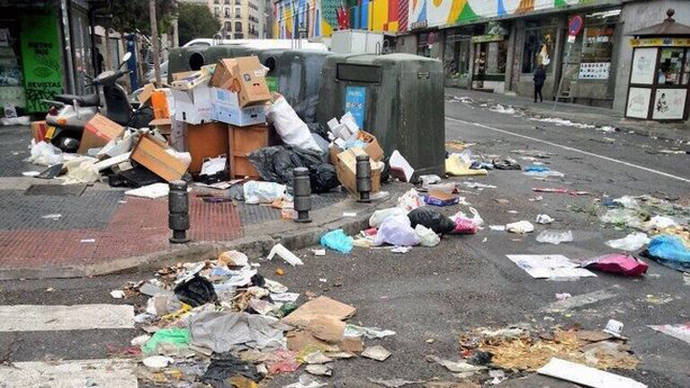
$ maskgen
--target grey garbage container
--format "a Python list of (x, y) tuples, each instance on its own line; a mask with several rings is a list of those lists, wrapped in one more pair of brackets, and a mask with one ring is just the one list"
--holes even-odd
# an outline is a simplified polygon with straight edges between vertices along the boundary
[(199, 70), (203, 66), (209, 63), (214, 63), (208, 61), (206, 52), (209, 47), (203, 46), (194, 46), (188, 47), (174, 48), (170, 49), (168, 57), (168, 67), (167, 82), (172, 83), (172, 74), (174, 73)]
[(409, 54), (365, 55), (333, 55), (327, 58), (323, 66), (320, 100), (317, 110), (317, 121), (326, 122), (335, 116), (339, 118), (349, 110), (355, 117), (362, 128), (376, 136), (387, 157), (395, 150), (399, 151), (415, 169), (415, 176), (426, 174), (437, 174), (442, 176), (445, 172), (445, 134), (443, 72), (441, 61)]

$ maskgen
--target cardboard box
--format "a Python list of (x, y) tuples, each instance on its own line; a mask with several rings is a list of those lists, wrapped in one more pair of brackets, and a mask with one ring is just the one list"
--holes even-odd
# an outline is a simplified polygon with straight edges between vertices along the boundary
[(209, 65), (205, 66), (202, 66), (200, 70), (191, 72), (177, 73), (173, 74), (173, 82), (171, 83), (171, 87), (178, 90), (189, 90), (199, 86), (208, 86), (209, 81), (214, 71), (215, 65)]
[(154, 115), (154, 119), (169, 119), (174, 106), (174, 101), (171, 90), (167, 88), (160, 88), (162, 89), (157, 89), (151, 92), (150, 100)]
[(46, 140), (46, 135), (48, 128), (45, 120), (37, 121), (31, 122), (31, 130), (32, 136), (36, 143)]
[(213, 87), (211, 89), (211, 96), (212, 106), (211, 119), (236, 126), (249, 126), (258, 124), (262, 124), (266, 122), (266, 105), (257, 105), (244, 107), (240, 107), (238, 94), (230, 90)]
[(200, 85), (189, 90), (180, 90), (172, 89), (172, 94), (174, 101), (174, 118), (179, 121), (183, 121), (192, 124), (201, 124), (211, 121), (212, 104), (211, 103), (211, 89), (205, 85)]
[(238, 93), (240, 107), (244, 107), (263, 103), (271, 100), (270, 92), (266, 83), (265, 74), (265, 70), (255, 55), (248, 57), (241, 57), (230, 59), (222, 59), (217, 65), (210, 83), (211, 86), (233, 91)]
[[(369, 133), (364, 131), (360, 131), (359, 136), (360, 140), (363, 140), (366, 144), (363, 149), (374, 161), (381, 161), (384, 157), (384, 152), (380, 146), (375, 136)], [(329, 151), (329, 159), (331, 163), (335, 165), (337, 161), (337, 155), (343, 151), (342, 149), (335, 145), (333, 145)]]
[(186, 136), (187, 150), (190, 154), (192, 158), (189, 168), (189, 171), (194, 174), (198, 174), (201, 170), (204, 158), (210, 158), (225, 154), (228, 154), (229, 146), (228, 124), (213, 122), (199, 125), (187, 125), (186, 130)]
[(188, 169), (189, 164), (175, 156), (172, 149), (149, 134), (145, 134), (140, 137), (131, 154), (130, 159), (145, 167), (168, 182), (175, 180), (181, 179)]
[(229, 149), (231, 172), (232, 177), (244, 177), (259, 178), (259, 174), (251, 163), (248, 158), (249, 154), (261, 148), (277, 144), (277, 139), (272, 133), (272, 128), (267, 125), (258, 125), (246, 127), (239, 127), (230, 125), (228, 129), (229, 139)]
[(138, 99), (141, 105), (142, 104), (143, 105), (147, 103), (151, 97), (152, 93), (155, 89), (155, 85), (152, 83), (147, 83), (143, 88), (142, 92), (138, 95)]
[(124, 131), (124, 127), (100, 114), (96, 114), (85, 126), (78, 151), (81, 154), (87, 154), (88, 150), (92, 148), (99, 148), (104, 146), (111, 140), (121, 135)]
[[(352, 194), (357, 195), (356, 184), (356, 157), (359, 155), (368, 155), (362, 148), (355, 147), (342, 152), (337, 155), (337, 160), (335, 164), (337, 176), (342, 186), (348, 190)], [(378, 162), (371, 159), (370, 160), (372, 171), (372, 192), (378, 192), (380, 189), (380, 183), (381, 175), (384, 166), (383, 162)]]

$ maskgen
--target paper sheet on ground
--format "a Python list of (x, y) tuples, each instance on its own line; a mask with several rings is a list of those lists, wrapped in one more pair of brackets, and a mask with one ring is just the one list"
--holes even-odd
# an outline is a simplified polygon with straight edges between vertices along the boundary
[(577, 384), (595, 388), (646, 388), (646, 385), (629, 378), (607, 372), (580, 364), (556, 358), (552, 358), (545, 366), (537, 370), (537, 373), (577, 383)]
[(572, 262), (566, 257), (562, 255), (505, 255), (519, 267), (525, 271), (534, 278), (562, 278), (597, 277), (595, 274), (583, 268), (579, 268), (577, 264)]
[(649, 327), (665, 334), (681, 340), (690, 345), (690, 322), (687, 322), (683, 324), (679, 324), (671, 325), (673, 324), (655, 325), (649, 325)]

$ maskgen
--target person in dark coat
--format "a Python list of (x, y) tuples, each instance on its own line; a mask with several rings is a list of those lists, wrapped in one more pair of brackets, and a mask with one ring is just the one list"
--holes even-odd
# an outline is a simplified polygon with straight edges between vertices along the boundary
[(536, 70), (535, 70), (533, 79), (534, 81), (534, 102), (537, 103), (537, 97), (539, 97), (540, 102), (543, 102), (542, 90), (546, 77), (546, 73), (543, 64), (539, 64)]

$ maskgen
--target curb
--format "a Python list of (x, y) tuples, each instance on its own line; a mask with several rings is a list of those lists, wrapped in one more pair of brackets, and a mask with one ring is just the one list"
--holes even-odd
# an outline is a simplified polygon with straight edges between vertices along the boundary
[[(41, 269), (27, 268), (0, 269), (0, 281), (12, 280), (74, 278), (100, 276), (138, 271), (155, 271), (164, 266), (169, 266), (179, 262), (192, 262), (215, 259), (219, 253), (228, 250), (235, 250), (243, 252), (250, 258), (265, 257), (276, 243), (280, 243), (290, 250), (297, 250), (318, 244), (322, 235), (332, 230), (342, 228), (348, 234), (352, 235), (367, 227), (370, 215), (377, 209), (394, 206), (397, 202), (397, 196), (392, 189), (389, 197), (378, 202), (365, 205), (359, 204), (350, 198), (334, 205), (312, 212), (313, 224), (290, 224), (299, 227), (292, 230), (280, 231), (255, 235), (251, 237), (243, 237), (227, 242), (193, 242), (177, 247), (144, 255), (121, 258), (102, 263)], [(333, 209), (339, 211), (346, 206), (352, 211), (353, 203), (358, 216), (349, 218), (322, 216)], [(266, 229), (263, 224), (253, 225), (255, 230)], [(277, 225), (287, 226), (283, 220), (272, 221)], [(319, 223), (318, 218), (322, 218)]]

